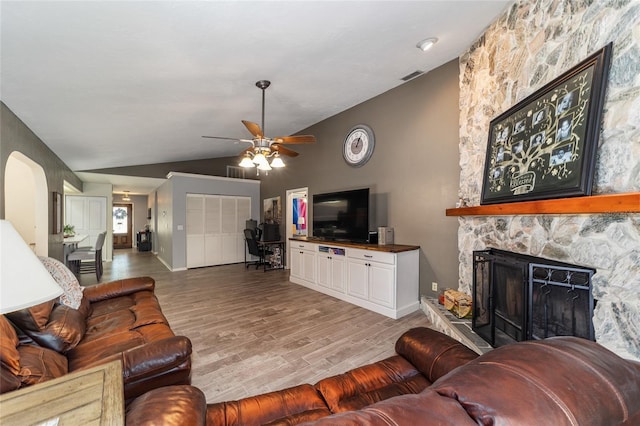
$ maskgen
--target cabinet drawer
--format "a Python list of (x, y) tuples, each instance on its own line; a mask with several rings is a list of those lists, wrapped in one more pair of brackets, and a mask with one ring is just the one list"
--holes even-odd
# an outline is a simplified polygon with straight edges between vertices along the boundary
[(348, 257), (358, 259), (372, 261), (389, 264), (395, 264), (396, 256), (394, 253), (390, 253), (368, 250), (352, 249), (348, 249), (347, 253)]
[(317, 244), (303, 242), (293, 241), (292, 241), (290, 246), (292, 251), (293, 250), (304, 250), (315, 251), (316, 245)]

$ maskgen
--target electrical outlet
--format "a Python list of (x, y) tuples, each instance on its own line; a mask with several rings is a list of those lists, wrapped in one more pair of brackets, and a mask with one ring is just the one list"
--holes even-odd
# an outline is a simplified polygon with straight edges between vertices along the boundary
[(438, 286), (437, 282), (432, 282), (432, 291), (437, 292), (438, 290)]

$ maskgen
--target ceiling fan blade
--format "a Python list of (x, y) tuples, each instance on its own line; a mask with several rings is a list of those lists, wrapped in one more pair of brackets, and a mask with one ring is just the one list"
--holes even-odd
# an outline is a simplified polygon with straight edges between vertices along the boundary
[(207, 138), (223, 140), (228, 140), (233, 141), (236, 143), (240, 142), (251, 143), (253, 144), (253, 140), (249, 139), (242, 139), (225, 137), (211, 136), (202, 136), (202, 138)]
[(275, 144), (271, 146), (271, 149), (283, 155), (285, 155), (291, 157), (295, 157), (299, 155), (300, 154), (296, 152), (285, 147), (284, 146)]
[(257, 137), (262, 139), (264, 137), (263, 133), (258, 124), (249, 121), (243, 120), (242, 121), (242, 122), (251, 134)]
[(273, 138), (274, 143), (287, 144), (299, 144), (312, 143), (316, 143), (316, 138), (312, 135), (299, 135), (295, 136), (282, 136)]
[(214, 139), (229, 140), (238, 141), (242, 141), (241, 139), (235, 138), (226, 137), (210, 136), (202, 136), (202, 138), (210, 138)]

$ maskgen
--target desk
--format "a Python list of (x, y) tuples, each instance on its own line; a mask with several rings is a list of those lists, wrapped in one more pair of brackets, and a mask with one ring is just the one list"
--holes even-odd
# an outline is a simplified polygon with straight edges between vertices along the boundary
[(284, 261), (285, 257), (285, 241), (280, 240), (276, 241), (258, 241), (258, 245), (264, 250), (269, 250), (273, 253), (269, 255), (268, 262), (265, 258), (264, 271), (278, 269), (285, 269), (285, 263)]
[(63, 256), (64, 264), (68, 266), (67, 258), (69, 254), (77, 249), (79, 243), (87, 239), (89, 235), (83, 234), (78, 234), (71, 237), (65, 237), (63, 243)]
[(124, 425), (124, 410), (122, 372), (120, 361), (114, 361), (107, 364), (65, 375), (59, 378), (0, 395), (0, 424), (5, 425), (25, 425), (41, 424), (48, 420), (52, 422), (48, 424), (63, 426), (63, 425)]

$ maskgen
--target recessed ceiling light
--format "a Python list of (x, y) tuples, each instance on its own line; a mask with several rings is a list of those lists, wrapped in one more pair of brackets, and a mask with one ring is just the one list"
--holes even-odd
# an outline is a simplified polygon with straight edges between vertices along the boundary
[(435, 43), (437, 43), (438, 39), (434, 37), (430, 37), (432, 38), (427, 38), (417, 43), (416, 47), (424, 51), (426, 51), (430, 49)]

